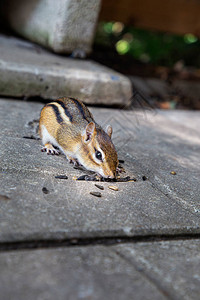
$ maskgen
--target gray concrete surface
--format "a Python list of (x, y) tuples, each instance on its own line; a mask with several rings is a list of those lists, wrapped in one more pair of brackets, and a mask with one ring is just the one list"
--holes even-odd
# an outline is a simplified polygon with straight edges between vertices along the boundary
[(193, 240), (189, 240), (169, 241), (165, 241), (149, 243), (143, 243), (120, 245), (113, 249), (117, 252), (120, 257), (127, 261), (130, 265), (135, 267), (137, 271), (144, 275), (152, 282), (170, 299), (199, 299), (200, 291), (200, 239)]
[[(154, 299), (166, 299), (162, 292), (150, 281), (138, 271), (128, 262), (113, 251), (104, 246), (91, 246), (89, 247), (74, 247), (66, 249), (52, 249), (4, 253), (0, 253), (0, 264), (1, 268), (0, 283), (1, 297), (6, 300), (19, 299), (25, 300), (26, 299), (67, 299), (71, 300), (80, 299), (136, 299), (134, 295), (137, 295), (137, 299), (149, 299), (149, 294)], [(12, 293), (15, 289), (15, 294)]]
[[(0, 99), (0, 106), (0, 245), (0, 290), (5, 299), (27, 299), (106, 299), (153, 299), (199, 299), (200, 261), (199, 253), (200, 213), (200, 190), (199, 186), (200, 166), (199, 154), (200, 144), (198, 126), (200, 112), (184, 111), (131, 111), (101, 108), (90, 108), (97, 122), (105, 127), (109, 122), (114, 128), (113, 139), (120, 158), (125, 160), (126, 176), (137, 177), (137, 182), (117, 183), (111, 184), (118, 186), (119, 191), (108, 190), (109, 183), (101, 183), (105, 188), (100, 199), (90, 195), (90, 191), (98, 191), (93, 182), (81, 182), (73, 180), (73, 176), (78, 176), (85, 173), (72, 167), (63, 156), (48, 156), (40, 151), (41, 141), (27, 137), (37, 138), (36, 130), (42, 104), (38, 103), (18, 101), (10, 99)], [(67, 174), (68, 180), (59, 180), (54, 177), (59, 174)], [(76, 245), (71, 248), (68, 244), (59, 244), (65, 241), (72, 241)], [(172, 175), (170, 171), (175, 171), (177, 175)], [(48, 193), (41, 191), (45, 187)], [(35, 247), (43, 248), (36, 251)], [(102, 246), (96, 246), (100, 241)], [(142, 180), (145, 175), (147, 180)]]
[(122, 244), (113, 246), (76, 246), (65, 248), (33, 250), (9, 251), (0, 252), (0, 264), (1, 268), (0, 277), (0, 284), (1, 298), (6, 300), (19, 299), (88, 299), (186, 299), (199, 299), (200, 287), (200, 257), (199, 252), (200, 244), (199, 240), (185, 240), (181, 241), (170, 241)]
[[(174, 143), (172, 148), (171, 143), (165, 142), (171, 139), (169, 135), (165, 136), (163, 128), (165, 123), (169, 131), (172, 124), (167, 126), (167, 119), (160, 114), (153, 116), (149, 115), (146, 120), (142, 120), (143, 116), (136, 113), (116, 110), (107, 110), (107, 115), (105, 109), (91, 109), (94, 115), (100, 124), (112, 123), (114, 130), (113, 140), (121, 157), (126, 160), (125, 167), (128, 175), (138, 178), (138, 182), (116, 183), (119, 188), (118, 193), (108, 189), (109, 183), (104, 183), (105, 190), (101, 199), (91, 196), (89, 191), (96, 190), (93, 182), (78, 182), (73, 180), (73, 176), (80, 176), (83, 172), (73, 169), (72, 165), (68, 164), (64, 156), (48, 156), (40, 151), (41, 141), (23, 138), (23, 136), (30, 136), (35, 134), (34, 123), (38, 118), (42, 105), (33, 103), (5, 101), (1, 100), (1, 106), (1, 153), (1, 194), (9, 197), (11, 201), (2, 201), (1, 206), (2, 211), (0, 240), (5, 242), (12, 241), (36, 239), (49, 239), (112, 236), (135, 236), (160, 234), (199, 233), (199, 188), (197, 184), (199, 176), (199, 171), (196, 160), (191, 170), (192, 159), (190, 163), (191, 181), (189, 182), (184, 163), (184, 159), (189, 152), (197, 160), (198, 154), (198, 149), (193, 149), (193, 145), (187, 144), (187, 134), (183, 133), (184, 147), (179, 148), (179, 144)], [(68, 175), (69, 180), (63, 181), (54, 178), (60, 173)], [(174, 155), (182, 156), (182, 161), (177, 163), (171, 156), (171, 151)], [(134, 129), (132, 120), (137, 115), (138, 129)], [(196, 134), (190, 129), (190, 140), (194, 136), (198, 142)], [(51, 192), (45, 195), (42, 191), (44, 186)], [(146, 182), (141, 179), (143, 175), (149, 178)], [(174, 170), (178, 173), (174, 176), (169, 173)], [(12, 116), (11, 121), (7, 116)], [(178, 129), (174, 129), (174, 135)], [(157, 121), (151, 124), (153, 120)]]
[(4, 13), (4, 17), (8, 22), (12, 29), (22, 36), (49, 48), (58, 53), (71, 53), (74, 51), (78, 51), (82, 55), (89, 53), (91, 49), (100, 7), (100, 0), (89, 0), (91, 1), (83, 0), (79, 1), (75, 0), (59, 0), (55, 1), (49, 0), (28, 0), (30, 1), (22, 0), (10, 0), (5, 2), (3, 9)]
[(88, 60), (79, 60), (57, 55), (46, 51), (38, 46), (32, 44), (18, 39), (1, 35), (0, 38), (0, 70), (1, 74), (0, 79), (0, 95), (18, 97), (31, 97), (38, 96), (47, 99), (54, 99), (64, 95), (81, 98), (87, 103), (94, 104), (117, 105), (129, 105), (132, 92), (131, 84), (128, 78), (108, 68)]

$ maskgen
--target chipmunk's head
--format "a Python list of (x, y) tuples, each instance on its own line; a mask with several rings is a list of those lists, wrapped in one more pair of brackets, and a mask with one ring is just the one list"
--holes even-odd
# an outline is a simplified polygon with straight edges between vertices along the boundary
[(95, 125), (95, 122), (90, 122), (86, 127), (82, 134), (82, 142), (79, 160), (82, 165), (87, 169), (96, 172), (105, 178), (115, 178), (116, 174), (116, 170), (118, 165), (118, 158), (116, 150), (111, 140), (112, 130), (112, 126), (108, 125), (105, 132), (101, 127)]

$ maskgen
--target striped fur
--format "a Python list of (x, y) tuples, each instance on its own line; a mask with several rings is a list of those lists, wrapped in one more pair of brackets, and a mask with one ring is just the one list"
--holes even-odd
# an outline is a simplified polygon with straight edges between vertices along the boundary
[(60, 113), (59, 109), (55, 104), (52, 103), (47, 105), (48, 107), (52, 107), (55, 115), (58, 122), (58, 123), (62, 123), (63, 121), (63, 119)]
[(69, 119), (71, 123), (73, 121), (73, 117), (71, 113), (70, 115), (70, 113), (66, 106), (62, 100), (57, 100), (56, 103), (60, 104), (64, 110), (64, 112)]
[[(60, 150), (66, 155), (68, 159), (77, 161), (87, 169), (98, 173), (104, 177), (115, 177), (118, 162), (116, 150), (108, 134), (95, 122), (92, 115), (85, 105), (80, 100), (73, 98), (69, 98), (63, 97), (45, 105), (41, 112), (39, 127), (39, 131), (40, 135), (43, 140), (43, 143), (51, 143), (56, 140), (56, 146), (59, 146)], [(102, 160), (98, 159), (95, 154), (95, 151), (100, 151), (102, 155)], [(47, 140), (48, 135), (50, 140), (48, 142)], [(88, 127), (88, 133), (86, 132)]]

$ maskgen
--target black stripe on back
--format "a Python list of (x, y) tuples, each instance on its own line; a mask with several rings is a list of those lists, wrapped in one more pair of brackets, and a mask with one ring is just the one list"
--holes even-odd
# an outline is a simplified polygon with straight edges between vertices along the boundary
[(62, 100), (57, 100), (56, 102), (60, 104), (64, 110), (65, 113), (72, 123), (73, 117), (70, 113)]
[(73, 100), (79, 110), (84, 119), (88, 121), (85, 115), (84, 109), (83, 109), (82, 105), (77, 99), (69, 97), (70, 100), (71, 98), (72, 102)]
[(58, 123), (62, 123), (63, 121), (63, 120), (60, 114), (59, 110), (57, 106), (53, 104), (47, 104), (47, 106), (51, 106), (53, 109), (56, 116), (56, 118), (58, 122)]

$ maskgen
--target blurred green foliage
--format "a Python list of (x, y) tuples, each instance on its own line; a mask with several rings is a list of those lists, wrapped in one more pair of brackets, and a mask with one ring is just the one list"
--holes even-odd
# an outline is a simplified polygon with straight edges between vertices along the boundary
[(146, 30), (127, 26), (119, 22), (101, 22), (98, 26), (95, 43), (106, 47), (113, 48), (121, 55), (129, 54), (130, 55), (137, 60), (146, 63), (150, 63), (156, 65), (161, 65), (171, 67), (178, 61), (182, 60), (185, 65), (189, 66), (200, 67), (200, 41), (197, 37), (190, 33), (183, 36)]

